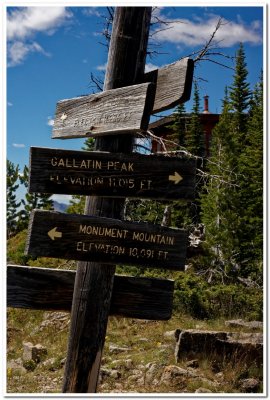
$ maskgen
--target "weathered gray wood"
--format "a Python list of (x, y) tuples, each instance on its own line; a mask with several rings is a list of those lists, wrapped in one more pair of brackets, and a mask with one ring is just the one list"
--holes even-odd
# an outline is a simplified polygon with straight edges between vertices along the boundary
[(145, 74), (144, 79), (145, 82), (152, 82), (156, 84), (156, 88), (155, 99), (153, 107), (152, 114), (174, 107), (178, 104), (183, 103), (189, 100), (191, 95), (192, 82), (193, 78), (194, 63), (192, 59), (185, 58), (156, 70), (151, 71)]
[[(76, 272), (68, 270), (57, 270), (53, 269), (11, 265), (7, 265), (7, 307), (36, 309), (53, 311), (56, 310), (71, 311), (73, 291)], [(125, 276), (115, 275), (114, 279), (113, 290), (110, 308), (110, 315), (116, 315), (124, 317), (154, 320), (168, 320), (172, 315), (173, 288), (174, 284), (172, 280), (168, 280), (148, 278), (138, 278)]]
[(34, 256), (44, 256), (85, 261), (95, 261), (107, 264), (138, 265), (166, 269), (183, 270), (186, 262), (187, 238), (187, 232), (180, 229), (174, 229), (146, 223), (129, 222), (114, 219), (91, 216), (58, 213), (58, 212), (35, 210), (31, 215), (25, 253)]
[(155, 88), (153, 83), (143, 83), (122, 88), (114, 89), (95, 94), (59, 101), (57, 105), (52, 134), (52, 138), (60, 138), (60, 139), (85, 137), (112, 134), (129, 133), (147, 130), (151, 111), (153, 106)]
[[(101, 357), (104, 344), (114, 278), (115, 266), (103, 265), (91, 262), (79, 262), (76, 275), (73, 297), (69, 340), (63, 387), (63, 392), (81, 393), (90, 392), (96, 392)], [(104, 88), (106, 90), (137, 84), (142, 82), (144, 70), (148, 37), (151, 15), (151, 7), (117, 7), (115, 10)], [(85, 213), (92, 215), (117, 218), (121, 218), (124, 202), (123, 200), (98, 197), (87, 197)], [(96, 150), (103, 151), (131, 153), (133, 148), (133, 135), (113, 135), (96, 138)]]
[(143, 155), (133, 153), (128, 155), (121, 153), (89, 152), (31, 147), (30, 152), (30, 167), (29, 192), (92, 195), (115, 197), (149, 198), (167, 200), (177, 200), (181, 198), (187, 200), (193, 200), (195, 192), (196, 159), (188, 157), (169, 157), (162, 155)]

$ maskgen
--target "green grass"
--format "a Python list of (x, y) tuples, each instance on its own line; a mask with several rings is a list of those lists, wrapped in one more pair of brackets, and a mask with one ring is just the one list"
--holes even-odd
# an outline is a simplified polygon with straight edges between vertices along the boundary
[[(116, 391), (144, 393), (194, 393), (196, 389), (201, 388), (209, 389), (213, 392), (239, 393), (239, 380), (248, 377), (257, 377), (262, 381), (262, 370), (254, 366), (249, 368), (244, 365), (225, 362), (219, 366), (224, 378), (219, 379), (219, 387), (213, 387), (207, 380), (218, 380), (212, 368), (213, 360), (209, 357), (198, 357), (200, 374), (204, 375), (205, 381), (197, 378), (179, 379), (168, 387), (159, 381), (164, 368), (168, 365), (176, 365), (185, 369), (187, 360), (183, 359), (177, 365), (174, 356), (175, 339), (164, 338), (164, 332), (173, 330), (177, 328), (186, 329), (195, 328), (213, 330), (228, 330), (223, 319), (212, 321), (196, 320), (188, 316), (175, 315), (170, 321), (142, 321), (133, 319), (110, 317), (107, 329), (107, 333), (103, 355), (102, 368), (113, 370), (117, 369), (121, 374), (120, 378), (105, 377), (98, 388), (98, 392), (112, 392)], [(7, 393), (61, 393), (64, 370), (62, 360), (66, 357), (68, 334), (68, 328), (61, 329), (49, 326), (39, 330), (45, 313), (41, 311), (14, 309), (8, 309), (8, 325), (9, 331), (8, 354), (8, 360), (15, 360), (22, 357), (23, 349), (23, 342), (39, 343), (48, 348), (47, 360), (53, 360), (44, 364), (30, 365), (26, 373), (22, 374), (11, 368), (7, 370)], [(149, 363), (157, 363), (159, 367), (155, 376), (159, 384), (155, 385), (144, 380), (147, 372), (145, 366)], [(111, 344), (122, 347), (127, 346), (131, 350), (115, 354), (110, 353), (109, 348)], [(130, 376), (139, 365), (142, 372), (141, 379), (139, 383)], [(129, 358), (132, 362), (132, 368), (128, 368), (126, 362)], [(114, 360), (118, 360), (116, 366)]]

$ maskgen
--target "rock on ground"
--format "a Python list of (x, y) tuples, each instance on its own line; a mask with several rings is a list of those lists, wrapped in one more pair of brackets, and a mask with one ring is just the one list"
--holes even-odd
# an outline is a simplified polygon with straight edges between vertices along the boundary
[(217, 331), (207, 331), (192, 329), (180, 331), (179, 337), (175, 349), (175, 357), (177, 362), (185, 355), (195, 356), (199, 354), (205, 354), (209, 357), (214, 356), (221, 359), (235, 357), (236, 361), (240, 359), (248, 363), (252, 363), (254, 362), (259, 365), (262, 364), (263, 358), (263, 345), (262, 343), (263, 337), (262, 333), (232, 333)]
[(261, 329), (263, 329), (263, 322), (259, 321), (245, 321), (242, 319), (238, 319), (234, 320), (231, 320), (225, 321), (225, 325), (229, 327), (235, 328), (238, 327), (243, 327), (248, 328), (252, 330)]
[(30, 342), (24, 342), (23, 345), (24, 350), (23, 353), (23, 359), (24, 361), (28, 361), (32, 360), (36, 363), (39, 363), (47, 354), (47, 348), (43, 346), (40, 344), (34, 345)]
[(248, 393), (255, 393), (258, 391), (260, 384), (259, 380), (254, 378), (250, 378), (246, 379), (241, 379), (243, 380), (239, 381), (240, 387), (241, 392)]

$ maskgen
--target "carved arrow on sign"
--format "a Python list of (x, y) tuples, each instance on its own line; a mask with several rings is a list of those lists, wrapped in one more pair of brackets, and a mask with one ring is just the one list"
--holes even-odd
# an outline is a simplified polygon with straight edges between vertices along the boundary
[(48, 236), (53, 240), (55, 240), (57, 238), (62, 238), (62, 232), (58, 232), (57, 229), (57, 227), (56, 227), (52, 229), (48, 232)]
[(173, 175), (169, 175), (169, 181), (173, 181), (176, 185), (177, 184), (184, 179), (182, 177), (178, 172), (175, 171)]

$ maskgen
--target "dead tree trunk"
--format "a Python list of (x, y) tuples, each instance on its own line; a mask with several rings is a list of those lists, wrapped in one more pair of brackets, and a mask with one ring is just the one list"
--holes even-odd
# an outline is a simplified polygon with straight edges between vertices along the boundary
[[(79, 262), (76, 275), (72, 306), (70, 332), (63, 388), (63, 392), (76, 393), (96, 393), (100, 364), (105, 338), (114, 278), (115, 267), (91, 262)], [(143, 82), (143, 78), (151, 13), (151, 7), (117, 7), (115, 12), (104, 89), (107, 90)], [(85, 214), (121, 219), (123, 210), (124, 199), (116, 199), (89, 197), (86, 202)], [(133, 145), (133, 135), (120, 135), (118, 136), (107, 136), (96, 139), (96, 150), (115, 152), (131, 153)]]

